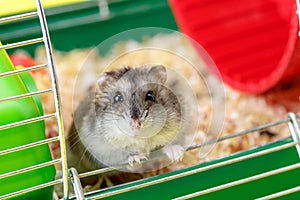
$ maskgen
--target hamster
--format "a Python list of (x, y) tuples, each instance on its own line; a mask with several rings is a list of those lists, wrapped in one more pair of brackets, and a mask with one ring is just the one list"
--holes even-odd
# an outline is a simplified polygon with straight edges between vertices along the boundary
[(131, 165), (138, 163), (149, 158), (152, 153), (156, 151), (161, 151), (166, 154), (170, 161), (177, 161), (181, 159), (185, 150), (184, 143), (184, 135), (189, 126), (186, 113), (188, 113), (187, 106), (182, 97), (183, 91), (178, 91), (178, 81), (167, 81), (168, 77), (166, 67), (159, 65), (135, 67), (134, 69), (129, 67), (102, 73), (98, 79), (95, 92), (90, 92), (88, 96), (82, 101), (73, 115), (74, 121), (67, 138), (68, 163), (69, 167), (74, 167), (80, 172), (92, 170), (108, 166), (112, 167), (127, 163)]

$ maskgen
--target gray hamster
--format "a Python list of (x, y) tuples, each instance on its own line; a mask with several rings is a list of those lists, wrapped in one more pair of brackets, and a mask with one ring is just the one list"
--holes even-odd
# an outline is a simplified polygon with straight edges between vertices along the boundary
[(189, 114), (188, 106), (185, 101), (183, 88), (178, 87), (178, 81), (174, 80), (168, 81), (167, 68), (161, 65), (150, 65), (133, 68), (128, 67), (107, 72), (102, 73), (98, 79), (97, 86), (94, 92), (90, 92), (88, 96), (83, 100), (73, 115), (74, 121), (67, 138), (68, 163), (69, 167), (74, 167), (80, 172), (88, 171), (107, 166), (117, 166), (126, 163), (133, 164), (149, 158), (152, 153), (156, 151), (160, 151), (168, 156), (170, 161), (177, 161), (181, 159), (185, 150), (184, 141), (184, 135), (189, 126), (188, 120), (186, 119)]

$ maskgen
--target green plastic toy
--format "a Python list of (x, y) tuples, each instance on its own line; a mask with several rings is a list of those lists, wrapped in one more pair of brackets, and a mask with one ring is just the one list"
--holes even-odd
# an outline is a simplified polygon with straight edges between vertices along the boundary
[[(43, 115), (43, 112), (40, 97), (36, 96), (7, 101), (0, 101), (0, 126), (22, 121), (24, 120)], [(39, 146), (6, 154), (0, 155), (0, 175), (32, 166), (52, 160), (48, 145), (41, 145)], [(46, 139), (45, 132), (45, 127), (44, 120), (15, 127), (0, 130), (0, 151), (10, 149), (19, 146)], [(0, 196), (20, 190), (35, 186), (53, 180), (55, 175), (55, 169), (53, 165), (44, 167), (31, 171), (14, 175), (0, 179)], [(36, 87), (34, 81), (29, 72), (25, 72), (21, 74), (0, 77), (0, 99), (27, 93), (31, 91), (36, 91)], [(42, 189), (12, 198), (10, 199), (52, 199), (52, 187), (49, 187)], [(0, 73), (11, 71), (15, 69), (5, 50), (0, 50)]]

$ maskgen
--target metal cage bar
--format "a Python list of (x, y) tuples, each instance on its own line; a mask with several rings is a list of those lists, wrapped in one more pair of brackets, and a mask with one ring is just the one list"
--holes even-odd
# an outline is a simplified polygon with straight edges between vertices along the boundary
[(68, 181), (68, 168), (67, 166), (66, 147), (64, 129), (63, 123), (62, 108), (59, 93), (59, 88), (56, 73), (53, 57), (51, 42), (45, 15), (43, 7), (40, 1), (41, 0), (36, 0), (37, 9), (43, 35), (43, 39), (46, 49), (50, 74), (51, 75), (52, 87), (54, 97), (54, 101), (56, 110), (56, 116), (58, 128), (58, 132), (60, 139), (60, 145), (62, 164), (62, 172), (63, 186), (63, 190), (64, 198), (67, 199), (69, 194)]

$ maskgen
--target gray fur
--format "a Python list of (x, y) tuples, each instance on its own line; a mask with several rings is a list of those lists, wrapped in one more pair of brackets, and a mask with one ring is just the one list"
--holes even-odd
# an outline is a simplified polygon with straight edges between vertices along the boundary
[[(152, 152), (161, 148), (167, 145), (176, 144), (183, 146), (183, 133), (188, 126), (186, 117), (189, 110), (184, 110), (187, 106), (181, 106), (182, 102), (186, 103), (183, 95), (174, 94), (172, 90), (179, 86), (176, 81), (167, 81), (167, 72), (164, 66), (142, 66), (138, 68), (126, 68), (104, 73), (100, 75), (96, 92), (88, 95), (80, 105), (74, 114), (74, 122), (67, 139), (67, 143), (69, 160), (69, 167), (76, 167), (78, 171), (82, 172), (106, 166), (116, 166), (127, 162), (130, 156), (142, 154), (148, 155)], [(142, 128), (136, 132), (132, 132), (128, 124), (133, 123), (137, 115), (140, 120)], [(155, 98), (154, 101), (146, 101), (145, 97), (148, 91), (153, 92)], [(114, 98), (118, 92), (122, 95), (122, 102), (114, 103)]]

